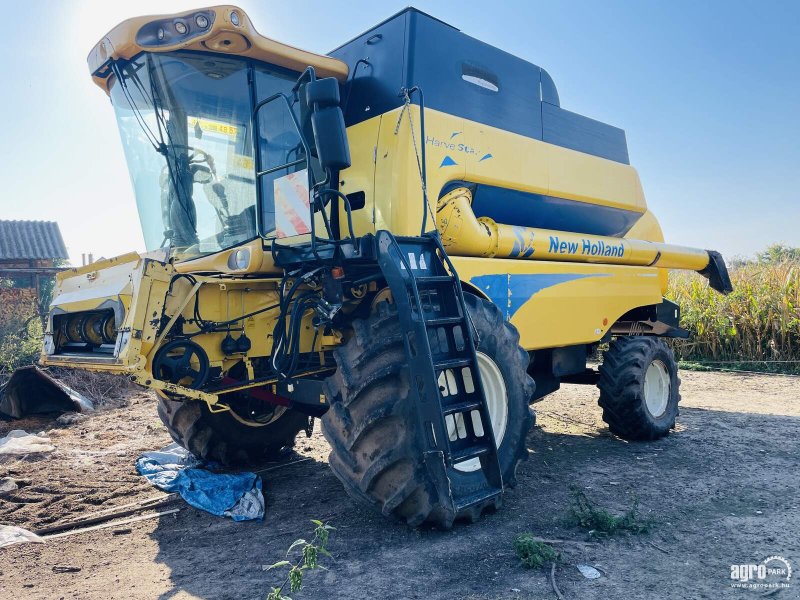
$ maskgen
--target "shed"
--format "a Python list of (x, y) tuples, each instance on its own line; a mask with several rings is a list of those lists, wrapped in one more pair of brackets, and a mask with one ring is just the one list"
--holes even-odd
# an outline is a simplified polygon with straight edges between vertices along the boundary
[(57, 223), (48, 221), (8, 220), (0, 220), (0, 314), (0, 319), (15, 317), (23, 317), (32, 312), (35, 314), (47, 308), (41, 305), (48, 301), (49, 290), (53, 275), (63, 269), (59, 264), (69, 257)]

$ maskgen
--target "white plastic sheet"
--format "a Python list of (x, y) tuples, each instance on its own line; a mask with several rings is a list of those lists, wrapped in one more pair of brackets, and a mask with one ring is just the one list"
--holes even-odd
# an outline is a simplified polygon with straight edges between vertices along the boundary
[(14, 544), (25, 543), (44, 543), (45, 540), (37, 535), (29, 531), (19, 527), (7, 525), (0, 525), (0, 548)]
[(52, 445), (50, 438), (43, 433), (35, 434), (28, 433), (23, 430), (13, 430), (4, 437), (0, 439), (0, 457), (7, 456), (17, 456), (41, 453), (48, 453), (55, 450), (55, 446)]

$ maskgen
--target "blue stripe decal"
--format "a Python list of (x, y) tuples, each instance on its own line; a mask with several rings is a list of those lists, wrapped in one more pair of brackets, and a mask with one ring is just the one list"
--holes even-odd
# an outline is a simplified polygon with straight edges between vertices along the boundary
[(504, 314), (506, 320), (510, 320), (519, 309), (533, 296), (539, 292), (550, 287), (571, 281), (592, 277), (605, 277), (609, 274), (502, 274), (482, 275), (471, 278), (470, 282), (487, 295), (500, 309)]

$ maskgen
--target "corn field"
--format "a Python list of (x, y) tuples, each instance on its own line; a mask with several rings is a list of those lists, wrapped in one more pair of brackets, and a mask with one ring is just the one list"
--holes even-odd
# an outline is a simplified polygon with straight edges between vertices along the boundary
[(707, 281), (695, 273), (671, 272), (667, 297), (682, 307), (682, 326), (693, 333), (689, 340), (676, 340), (674, 346), (677, 356), (684, 361), (706, 363), (717, 361), (709, 366), (743, 366), (752, 370), (777, 371), (800, 373), (800, 260), (788, 259), (775, 262), (759, 261), (743, 263), (730, 270), (734, 291), (726, 297), (708, 288)]

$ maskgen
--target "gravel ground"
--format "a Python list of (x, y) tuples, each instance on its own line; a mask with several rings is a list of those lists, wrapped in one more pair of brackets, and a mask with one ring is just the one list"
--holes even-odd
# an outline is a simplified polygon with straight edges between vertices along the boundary
[[(596, 542), (587, 545), (555, 544), (561, 555), (555, 579), (565, 599), (710, 598), (756, 598), (765, 592), (732, 588), (731, 564), (757, 564), (773, 554), (785, 557), (796, 571), (786, 588), (771, 594), (772, 598), (800, 598), (800, 520), (797, 459), (800, 434), (800, 377), (682, 372), (682, 408), (676, 431), (664, 440), (647, 444), (627, 443), (612, 436), (601, 421), (594, 387), (567, 385), (537, 405), (538, 423), (527, 439), (531, 456), (519, 469), (519, 487), (507, 492), (503, 508), (472, 525), (460, 524), (450, 531), (414, 530), (385, 520), (349, 499), (326, 465), (327, 447), (320, 433), (298, 439), (296, 454), (286, 458), (286, 466), (264, 474), (267, 513), (264, 522), (234, 523), (176, 503), (179, 512), (126, 525), (0, 550), (0, 598), (262, 599), (279, 577), (261, 567), (281, 559), (292, 540), (311, 533), (310, 518), (325, 519), (337, 527), (329, 547), (334, 556), (328, 571), (312, 572), (294, 600), (324, 598), (526, 599), (555, 598), (546, 570), (524, 569), (512, 551), (514, 536), (525, 531), (547, 538)], [(0, 463), (0, 477), (13, 477), (22, 487), (0, 501), (0, 523), (35, 529), (77, 518), (96, 511), (159, 495), (135, 474), (134, 460), (142, 450), (162, 448), (170, 440), (156, 415), (154, 397), (138, 392), (124, 406), (105, 409), (69, 425), (59, 427), (50, 417), (0, 424), (0, 436), (13, 428), (48, 432), (57, 450), (46, 457)], [(622, 513), (637, 498), (642, 516), (652, 522), (649, 532), (596, 539), (566, 520), (574, 488), (580, 489), (598, 506)], [(597, 580), (584, 579), (575, 566), (579, 564), (595, 565), (604, 575)], [(288, 465), (302, 456), (311, 460)]]

